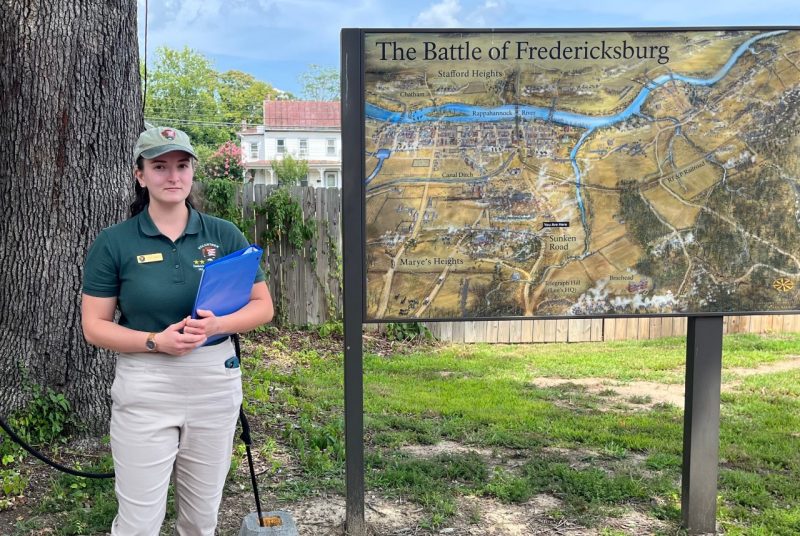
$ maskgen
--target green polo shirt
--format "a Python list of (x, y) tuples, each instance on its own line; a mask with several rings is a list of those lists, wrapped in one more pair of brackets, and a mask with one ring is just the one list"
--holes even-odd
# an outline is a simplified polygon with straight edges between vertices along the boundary
[[(119, 324), (138, 331), (158, 332), (191, 314), (204, 264), (248, 246), (247, 240), (238, 228), (228, 221), (201, 213), (191, 208), (187, 225), (182, 235), (174, 242), (159, 232), (146, 209), (131, 218), (101, 231), (88, 253), (84, 268), (83, 293), (97, 297), (116, 297), (121, 314)], [(259, 268), (254, 282), (265, 281), (264, 272)]]

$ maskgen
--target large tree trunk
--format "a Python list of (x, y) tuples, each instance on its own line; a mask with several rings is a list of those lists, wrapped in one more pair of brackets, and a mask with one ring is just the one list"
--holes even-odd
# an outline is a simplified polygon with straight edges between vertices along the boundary
[(82, 267), (87, 249), (101, 228), (124, 219), (132, 190), (132, 149), (142, 125), (135, 0), (0, 0), (0, 259), (0, 416), (24, 405), (28, 385), (35, 383), (62, 392), (71, 401), (75, 415), (93, 431), (105, 431), (109, 409), (108, 389), (113, 375), (113, 355), (88, 345), (83, 338), (80, 320)]

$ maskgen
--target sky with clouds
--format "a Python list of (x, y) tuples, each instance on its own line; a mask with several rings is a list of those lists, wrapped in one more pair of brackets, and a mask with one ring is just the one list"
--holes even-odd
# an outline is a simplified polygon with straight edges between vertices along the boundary
[(144, 0), (137, 0), (139, 9), (138, 25), (140, 53), (144, 50), (145, 9), (147, 5), (147, 44), (148, 60), (152, 60), (155, 47), (191, 48), (211, 59), (218, 71), (235, 69), (247, 72), (277, 88), (300, 94), (301, 86), (298, 77), (312, 64), (339, 68), (339, 36), (341, 28), (582, 28), (737, 26), (800, 26), (800, 11), (797, 0), (497, 0)]

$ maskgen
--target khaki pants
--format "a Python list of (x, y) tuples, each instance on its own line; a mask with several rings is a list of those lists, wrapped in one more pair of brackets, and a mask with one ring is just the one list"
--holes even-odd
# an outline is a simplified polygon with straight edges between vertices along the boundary
[(174, 470), (176, 508), (177, 512), (176, 531), (179, 536), (210, 536), (214, 535), (223, 487), (230, 464), (233, 438), (242, 397), (240, 368), (226, 368), (225, 361), (235, 355), (233, 344), (228, 340), (217, 345), (199, 348), (183, 357), (144, 353), (121, 354), (117, 360), (115, 377), (111, 390), (113, 404), (110, 428), (111, 445), (116, 475), (115, 490), (119, 505), (110, 533), (115, 536), (158, 536), (165, 515), (169, 480)]

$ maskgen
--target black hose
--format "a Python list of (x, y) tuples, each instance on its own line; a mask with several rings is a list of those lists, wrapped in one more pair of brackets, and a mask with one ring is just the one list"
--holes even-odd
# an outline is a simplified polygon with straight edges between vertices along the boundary
[[(240, 408), (240, 420), (242, 428), (242, 433), (240, 437), (244, 444), (245, 444), (254, 496), (255, 499), (259, 525), (263, 527), (262, 509), (258, 490), (257, 481), (254, 468), (251, 451), (252, 439), (250, 433), (249, 423), (242, 405)], [(238, 334), (234, 334), (232, 337), (235, 349), (236, 356), (240, 358), (240, 343)]]
[[(14, 432), (2, 418), (0, 418), (0, 427), (18, 444), (25, 450), (41, 461), (60, 471), (74, 476), (98, 479), (111, 478), (115, 476), (115, 472), (103, 473), (96, 473), (80, 471), (60, 464), (48, 458), (25, 442), (21, 437)], [(250, 467), (251, 477), (259, 518), (259, 523), (261, 523), (261, 509), (256, 480), (250, 449), (251, 441), (249, 425), (242, 406), (240, 408), (240, 418), (243, 431), (241, 437), (246, 446), (247, 453)], [(234, 343), (236, 356), (241, 359), (240, 348), (240, 343), (238, 334), (234, 334), (232, 337)]]
[(0, 427), (17, 443), (28, 452), (40, 460), (54, 468), (65, 473), (76, 476), (96, 479), (111, 478), (115, 476), (114, 472), (106, 473), (94, 473), (81, 471), (64, 466), (48, 458), (28, 444), (12, 430), (4, 420), (0, 417)]
[(262, 510), (254, 467), (251, 451), (251, 446), (252, 442), (250, 434), (249, 423), (244, 412), (243, 407), (240, 407), (240, 418), (242, 426), (242, 431), (241, 438), (245, 445), (248, 461), (253, 491), (255, 500), (259, 523), (263, 527)]

